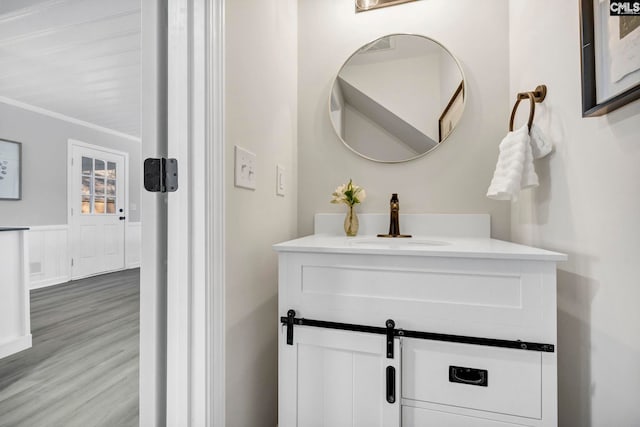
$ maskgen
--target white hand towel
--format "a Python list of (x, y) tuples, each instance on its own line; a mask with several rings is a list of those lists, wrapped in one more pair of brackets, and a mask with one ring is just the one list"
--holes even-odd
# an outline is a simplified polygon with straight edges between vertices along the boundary
[[(534, 158), (533, 151), (532, 147), (533, 143), (531, 136), (529, 138), (529, 142), (525, 144), (525, 154), (520, 185), (520, 189), (535, 187), (539, 185), (538, 177), (535, 171), (533, 162)], [(517, 196), (516, 198), (513, 200), (517, 200)]]
[(521, 188), (536, 186), (538, 185), (538, 179), (533, 166), (533, 157), (528, 129), (527, 125), (526, 125), (506, 135), (500, 144), (499, 149), (499, 155), (495, 172), (487, 193), (487, 197), (498, 200), (517, 200)]
[(538, 126), (535, 122), (532, 126), (530, 134), (531, 142), (532, 154), (534, 159), (539, 159), (544, 157), (551, 152), (553, 147), (551, 142), (546, 135), (539, 125)]
[(536, 114), (535, 121), (532, 126), (530, 134), (533, 158), (535, 159), (539, 159), (549, 154), (553, 148), (551, 133), (552, 133), (550, 116), (547, 108), (544, 104), (540, 104), (536, 109)]

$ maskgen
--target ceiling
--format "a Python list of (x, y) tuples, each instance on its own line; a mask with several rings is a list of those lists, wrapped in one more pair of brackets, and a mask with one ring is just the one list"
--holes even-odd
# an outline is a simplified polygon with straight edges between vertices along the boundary
[(0, 96), (129, 135), (140, 137), (140, 0), (0, 0)]

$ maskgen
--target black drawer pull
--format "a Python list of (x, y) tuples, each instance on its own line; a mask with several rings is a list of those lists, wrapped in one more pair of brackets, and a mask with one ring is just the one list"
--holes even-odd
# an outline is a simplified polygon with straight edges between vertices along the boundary
[(449, 366), (449, 381), (451, 382), (465, 384), (470, 385), (488, 387), (488, 371), (484, 370), (471, 368), (454, 366)]
[(388, 403), (393, 404), (396, 402), (396, 389), (395, 385), (396, 381), (396, 371), (394, 367), (388, 366), (386, 369), (386, 399)]

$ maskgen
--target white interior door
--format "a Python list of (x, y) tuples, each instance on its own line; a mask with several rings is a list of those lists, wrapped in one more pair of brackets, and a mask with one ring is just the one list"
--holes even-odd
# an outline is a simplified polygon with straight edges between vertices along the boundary
[(70, 202), (70, 213), (72, 265), (71, 270), (73, 279), (124, 269), (125, 265), (126, 184), (126, 154), (98, 149), (71, 143)]
[[(386, 337), (381, 335), (299, 326), (295, 326), (293, 345), (286, 345), (286, 328), (283, 328), (280, 343), (280, 362), (279, 423), (280, 427), (400, 427), (400, 351), (399, 340), (394, 340), (395, 357), (391, 360), (386, 357)], [(390, 402), (387, 388), (392, 385), (394, 398)], [(386, 378), (389, 368), (394, 373), (391, 378)]]

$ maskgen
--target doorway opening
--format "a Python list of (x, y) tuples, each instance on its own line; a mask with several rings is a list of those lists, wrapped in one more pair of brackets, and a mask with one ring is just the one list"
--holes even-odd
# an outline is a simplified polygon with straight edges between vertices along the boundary
[[(140, 281), (142, 220), (141, 211), (141, 149), (142, 121), (141, 80), (143, 59), (143, 1), (135, 0), (106, 2), (99, 0), (27, 0), (0, 2), (0, 139), (21, 143), (21, 199), (0, 201), (0, 227), (28, 228), (21, 243), (25, 250), (12, 271), (22, 272), (6, 280), (0, 277), (1, 286), (15, 288), (14, 295), (24, 295), (23, 323), (30, 326), (31, 348), (18, 348), (13, 352), (0, 352), (0, 425), (18, 426), (81, 425), (102, 426), (135, 426), (139, 425)], [(0, 325), (17, 310), (17, 305), (8, 305), (9, 309), (0, 311)], [(0, 347), (6, 338), (0, 326)]]

